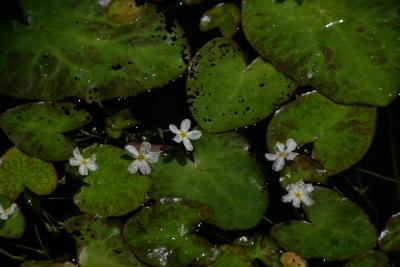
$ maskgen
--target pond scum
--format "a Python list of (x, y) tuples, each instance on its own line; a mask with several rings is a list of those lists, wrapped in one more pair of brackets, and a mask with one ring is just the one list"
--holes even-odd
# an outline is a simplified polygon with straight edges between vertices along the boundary
[(253, 266), (290, 267), (298, 266), (400, 267), (400, 171), (399, 161), (400, 123), (400, 3), (396, 0), (226, 0), (155, 0), (151, 1), (115, 0), (9, 0), (3, 4), (0, 16), (0, 267), (78, 267), (186, 266), (241, 267)]

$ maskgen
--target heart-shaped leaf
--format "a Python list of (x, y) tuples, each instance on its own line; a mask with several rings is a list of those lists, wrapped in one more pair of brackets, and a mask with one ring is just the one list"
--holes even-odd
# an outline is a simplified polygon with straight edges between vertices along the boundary
[(125, 238), (137, 257), (152, 266), (165, 267), (180, 267), (195, 265), (206, 265), (214, 261), (217, 254), (216, 249), (211, 246), (206, 239), (196, 236), (194, 232), (198, 224), (210, 216), (210, 211), (207, 207), (193, 203), (178, 201), (172, 199), (164, 200), (165, 203), (158, 204), (152, 207), (143, 209), (136, 215), (129, 220), (125, 226), (123, 233)]
[(389, 261), (387, 257), (383, 252), (377, 251), (370, 251), (353, 259), (345, 265), (342, 267), (389, 267)]
[(220, 3), (214, 7), (203, 14), (200, 20), (200, 29), (202, 32), (211, 30), (218, 27), (222, 34), (226, 38), (232, 38), (237, 31), (238, 30), (238, 26), (240, 22), (240, 12), (239, 8), (235, 5), (231, 3)]
[(225, 229), (246, 229), (256, 226), (267, 208), (267, 195), (264, 182), (264, 176), (261, 166), (248, 154), (249, 144), (245, 139), (232, 133), (216, 135), (206, 134), (195, 142), (194, 163), (188, 159), (184, 164), (177, 160), (163, 159), (159, 164), (155, 165), (153, 173), (154, 181), (150, 195), (157, 198), (170, 197), (181, 197), (205, 204), (213, 210), (214, 215), (207, 221)]
[(311, 85), (323, 94), (336, 101), (349, 104), (357, 103), (386, 106), (397, 96), (400, 89), (400, 47), (398, 41), (400, 37), (400, 24), (398, 18), (399, 2), (395, 0), (379, 1), (351, 0), (338, 0), (334, 1), (318, 0), (311, 1), (277, 0), (268, 1), (262, 0), (243, 0), (243, 28), (248, 40), (257, 51), (265, 58), (270, 61), (280, 70), (292, 77), (302, 85)]
[[(13, 213), (9, 215), (8, 219), (4, 220), (0, 219), (0, 237), (9, 238), (20, 238), (23, 234), (25, 230), (25, 220), (23, 215), (18, 205), (17, 207)], [(4, 196), (0, 195), (0, 203), (1, 207), (5, 210), (11, 207), (11, 206), (14, 202), (10, 199)]]
[(0, 73), (1, 93), (24, 99), (60, 100), (70, 96), (78, 96), (90, 101), (99, 101), (118, 96), (131, 96), (150, 89), (162, 86), (179, 76), (186, 68), (186, 58), (187, 42), (182, 36), (184, 31), (173, 22), (167, 23), (166, 18), (156, 11), (156, 6), (149, 4), (137, 8), (133, 0), (123, 0), (113, 1), (107, 9), (101, 6), (98, 0), (92, 0), (75, 2), (68, 0), (51, 1), (41, 0), (21, 0), (20, 3), (28, 18), (28, 23), (10, 22), (1, 24)]
[(107, 221), (103, 219), (92, 219), (86, 216), (77, 216), (68, 220), (65, 225), (68, 232), (74, 235), (77, 245), (77, 257), (80, 267), (137, 267), (144, 266), (134, 255), (129, 249), (122, 236), (122, 224), (116, 221)]
[(267, 136), (267, 142), (269, 150), (272, 151), (274, 146), (277, 142), (284, 142), (291, 137), (300, 145), (313, 142), (312, 158), (322, 163), (327, 171), (327, 175), (332, 175), (340, 172), (350, 167), (361, 159), (368, 149), (375, 133), (376, 113), (376, 108), (361, 106), (350, 106), (337, 104), (324, 97), (317, 92), (307, 93), (296, 100), (283, 107), (275, 114), (268, 127)]
[(400, 252), (400, 213), (398, 213), (394, 215), (389, 219), (380, 235), (379, 240), (379, 244), (381, 249), (385, 251), (392, 252)]
[(211, 41), (199, 50), (191, 63), (187, 84), (188, 104), (195, 119), (202, 129), (208, 132), (220, 132), (246, 126), (265, 118), (273, 112), (277, 106), (288, 99), (294, 91), (295, 87), (293, 82), (278, 72), (269, 64), (265, 62), (260, 58), (255, 59), (251, 64), (247, 66), (243, 54), (238, 46), (231, 41), (222, 38), (218, 38)]
[(326, 188), (316, 187), (310, 196), (314, 201), (313, 205), (303, 207), (310, 222), (302, 221), (294, 221), (281, 223), (273, 226), (271, 230), (271, 234), (286, 251), (293, 251), (305, 258), (325, 258), (329, 260), (342, 260), (350, 258), (373, 248), (376, 242), (376, 230), (362, 209), (347, 199), (342, 197), (334, 191)]
[(0, 161), (0, 195), (6, 196), (14, 200), (16, 200), (21, 192), (26, 188), (38, 195), (48, 195), (56, 188), (58, 179), (57, 177), (57, 173), (54, 167), (51, 163), (35, 158), (29, 156), (23, 153), (14, 147), (9, 149), (2, 157)]
[[(74, 202), (79, 207), (82, 212), (93, 215), (98, 215), (103, 217), (124, 215), (136, 209), (145, 201), (147, 192), (151, 184), (150, 178), (139, 174), (129, 174), (128, 167), (131, 161), (125, 158), (125, 150), (120, 148), (108, 145), (95, 146), (85, 149), (83, 153), (84, 158), (89, 158), (93, 155), (96, 155), (96, 162), (99, 168), (96, 172), (89, 172), (89, 175), (84, 178), (85, 186), (81, 187), (80, 192), (74, 196)], [(73, 170), (77, 176), (77, 167), (68, 167), (68, 171)]]
[(78, 129), (91, 121), (91, 116), (86, 112), (82, 110), (78, 110), (75, 105), (68, 103), (37, 102), (18, 106), (8, 110), (0, 116), (0, 125), (3, 130), (18, 149), (27, 154), (44, 160), (59, 161), (65, 160), (69, 158), (74, 147), (74, 142), (62, 134)]

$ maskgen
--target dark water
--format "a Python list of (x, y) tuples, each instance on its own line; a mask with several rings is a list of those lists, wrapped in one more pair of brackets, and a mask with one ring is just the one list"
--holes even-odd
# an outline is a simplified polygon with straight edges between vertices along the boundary
[[(366, 210), (379, 232), (389, 217), (400, 211), (400, 188), (399, 184), (384, 180), (375, 175), (365, 174), (357, 169), (364, 169), (388, 177), (400, 180), (400, 100), (396, 99), (388, 108), (379, 108), (376, 136), (369, 151), (357, 165), (345, 172), (330, 178), (330, 185)], [(69, 179), (67, 184), (61, 185), (50, 196), (38, 197), (27, 192), (17, 201), (24, 211), (28, 223), (24, 238), (11, 241), (0, 238), (0, 248), (14, 255), (23, 255), (30, 259), (56, 258), (62, 256), (71, 261), (74, 256), (74, 241), (61, 229), (56, 232), (49, 232), (44, 225), (50, 221), (43, 212), (55, 219), (52, 223), (61, 222), (72, 216), (79, 214), (77, 207), (72, 203), (72, 196), (80, 187), (79, 183)], [(88, 104), (76, 99), (68, 99), (82, 106), (94, 115), (94, 121), (85, 128), (90, 131), (93, 127), (104, 129), (104, 118), (115, 111), (130, 107), (133, 116), (141, 122), (135, 131), (145, 134), (158, 128), (166, 129), (171, 122), (178, 122), (191, 116), (186, 104), (185, 89), (185, 75), (166, 86), (132, 98), (115, 99), (103, 102), (104, 109), (95, 104)], [(241, 235), (259, 232), (268, 234), (272, 222), (279, 222), (293, 219), (299, 216), (290, 206), (282, 203), (280, 199), (284, 192), (278, 182), (278, 174), (272, 172), (270, 164), (265, 163), (265, 169), (270, 197), (269, 208), (265, 216), (269, 220), (263, 220), (257, 228), (244, 232), (227, 232), (208, 225), (203, 225), (198, 232), (216, 243), (226, 243)], [(208, 41), (220, 35), (217, 30), (205, 33), (198, 31), (198, 21), (203, 13), (220, 1), (208, 1), (202, 5), (188, 6), (180, 5), (178, 1), (166, 0), (158, 6), (171, 19), (176, 19), (185, 30), (193, 54)], [(269, 117), (253, 126), (238, 130), (250, 141), (252, 150), (261, 162), (266, 162), (263, 155), (266, 151), (265, 135)], [(16, 3), (9, 1), (0, 12), (0, 19), (17, 19), (22, 17)], [(249, 62), (258, 55), (245, 40), (244, 35), (240, 32), (234, 37), (248, 57)], [(25, 102), (4, 95), (0, 95), (0, 112)], [(0, 266), (19, 266), (20, 261), (11, 259), (0, 253)], [(12, 145), (0, 130), (0, 151), (2, 155)], [(310, 261), (311, 266), (343, 266), (341, 262), (326, 262), (322, 260)], [(400, 256), (390, 255), (393, 266), (400, 266)], [(45, 255), (16, 245), (47, 251)], [(57, 167), (61, 178), (63, 175), (63, 167), (60, 163)], [(298, 93), (307, 92), (313, 88), (299, 88)], [(232, 2), (240, 6), (240, 0), (224, 2)], [(103, 142), (94, 138), (90, 142)], [(163, 141), (152, 138), (153, 143)], [(28, 206), (27, 200), (31, 200), (33, 204)], [(120, 146), (125, 144), (115, 143)]]

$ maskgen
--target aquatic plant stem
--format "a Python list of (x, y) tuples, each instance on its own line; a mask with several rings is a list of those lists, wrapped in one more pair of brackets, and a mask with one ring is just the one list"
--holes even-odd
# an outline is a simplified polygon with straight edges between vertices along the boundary
[(0, 253), (14, 260), (23, 261), (25, 260), (25, 257), (23, 256), (17, 256), (10, 253), (1, 248), (0, 249)]

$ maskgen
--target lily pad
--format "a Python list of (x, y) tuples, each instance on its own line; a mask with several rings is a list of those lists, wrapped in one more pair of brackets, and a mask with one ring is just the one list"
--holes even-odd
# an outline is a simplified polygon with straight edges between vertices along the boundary
[(0, 160), (0, 195), (6, 196), (14, 200), (16, 200), (21, 192), (23, 192), (25, 188), (27, 188), (34, 193), (40, 195), (47, 195), (54, 191), (57, 185), (58, 178), (57, 173), (54, 167), (51, 163), (35, 158), (29, 156), (21, 152), (21, 151), (14, 147), (9, 149), (2, 157)]
[(132, 127), (136, 125), (138, 122), (132, 118), (132, 115), (129, 109), (125, 109), (118, 112), (110, 116), (105, 119), (105, 128), (108, 136), (113, 137), (111, 138), (117, 139), (121, 137), (123, 133), (124, 130)]
[(345, 265), (342, 267), (389, 267), (389, 261), (385, 253), (378, 251), (370, 251), (353, 259)]
[(52, 1), (40, 0), (21, 0), (20, 3), (28, 18), (28, 23), (10, 22), (1, 24), (0, 73), (1, 93), (24, 99), (60, 100), (70, 96), (77, 96), (90, 101), (99, 101), (119, 96), (131, 96), (166, 84), (180, 75), (186, 68), (186, 58), (187, 42), (182, 36), (184, 31), (174, 22), (168, 24), (164, 16), (156, 11), (156, 7), (150, 4), (139, 7), (135, 6), (135, 1), (120, 0), (112, 2), (107, 9), (99, 4), (97, 0), (73, 2), (69, 0)]
[(264, 174), (260, 165), (248, 152), (249, 144), (245, 139), (233, 133), (224, 134), (204, 134), (200, 139), (196, 141), (194, 153), (194, 161), (187, 159), (185, 163), (175, 159), (165, 158), (155, 165), (153, 170), (154, 184), (149, 194), (155, 198), (172, 197), (181, 197), (205, 204), (213, 210), (214, 215), (206, 221), (221, 228), (233, 230), (238, 229), (246, 229), (256, 226), (266, 210), (267, 204), (267, 193), (265, 187)]
[[(0, 219), (0, 237), (9, 238), (21, 238), (25, 230), (25, 219), (18, 205), (14, 213), (9, 216), (7, 220), (4, 220)], [(8, 209), (14, 202), (10, 199), (1, 195), (0, 196), (0, 204), (3, 208), (4, 209)]]
[(355, 105), (349, 106), (335, 103), (316, 92), (312, 92), (304, 95), (280, 109), (273, 117), (268, 127), (267, 136), (268, 149), (272, 151), (275, 144), (286, 140), (292, 138), (300, 145), (313, 142), (312, 158), (322, 163), (327, 171), (327, 175), (332, 175), (340, 172), (350, 167), (361, 159), (369, 148), (375, 133), (376, 115), (376, 108)]
[(328, 260), (345, 260), (372, 249), (375, 245), (376, 241), (376, 230), (362, 209), (347, 199), (342, 197), (334, 191), (326, 188), (316, 187), (310, 196), (314, 201), (313, 206), (302, 206), (310, 222), (304, 221), (293, 221), (276, 224), (271, 230), (271, 234), (286, 251), (292, 251), (305, 258), (324, 258)]
[(122, 236), (122, 224), (117, 221), (107, 221), (103, 219), (92, 219), (86, 216), (79, 216), (69, 219), (66, 223), (66, 228), (68, 232), (74, 234), (77, 245), (77, 257), (80, 267), (137, 267), (146, 266), (139, 261), (129, 249)]
[(191, 63), (187, 83), (187, 100), (191, 111), (195, 119), (202, 129), (208, 132), (220, 132), (242, 127), (255, 123), (273, 113), (280, 104), (289, 99), (295, 89), (295, 84), (283, 75), (276, 71), (274, 67), (258, 58), (247, 66), (245, 60), (244, 55), (238, 46), (233, 42), (220, 37), (209, 42), (199, 50)]
[(285, 188), (290, 184), (294, 184), (302, 180), (309, 182), (313, 182), (325, 184), (328, 182), (328, 178), (327, 173), (322, 164), (306, 155), (298, 155), (292, 162), (283, 169), (280, 182), (283, 188)]
[(398, 213), (394, 215), (389, 219), (380, 235), (379, 240), (379, 244), (381, 249), (385, 251), (392, 252), (400, 252), (400, 213)]
[(152, 266), (165, 267), (180, 267), (192, 265), (206, 265), (214, 261), (218, 251), (210, 245), (207, 240), (194, 234), (197, 225), (210, 216), (210, 211), (207, 207), (193, 203), (178, 201), (172, 199), (152, 207), (143, 209), (136, 215), (129, 220), (125, 226), (123, 233), (125, 238), (137, 257)]
[(280, 258), (280, 248), (274, 239), (267, 236), (255, 236), (251, 238), (242, 237), (235, 241), (235, 244), (242, 246), (245, 249), (247, 256), (253, 260), (258, 260), (262, 262), (267, 266), (272, 267), (281, 267)]
[(243, 248), (239, 246), (231, 245), (224, 245), (221, 249), (221, 255), (216, 262), (208, 266), (213, 267), (246, 267), (253, 266), (252, 261), (248, 256)]
[(239, 8), (235, 5), (231, 3), (220, 3), (211, 9), (205, 12), (202, 16), (200, 20), (200, 30), (203, 32), (211, 30), (215, 28), (219, 28), (223, 36), (228, 39), (233, 37), (237, 31), (240, 22), (241, 16)]
[[(138, 208), (146, 200), (146, 194), (150, 187), (151, 182), (149, 177), (138, 174), (130, 174), (128, 171), (128, 166), (132, 160), (124, 158), (126, 154), (124, 149), (108, 145), (95, 145), (83, 151), (84, 158), (88, 158), (95, 154), (97, 158), (96, 162), (99, 167), (98, 171), (92, 172), (82, 180), (86, 183), (74, 197), (75, 204), (79, 207), (82, 212), (93, 215), (98, 215), (104, 217), (124, 215)], [(77, 168), (69, 167), (68, 170), (72, 169), (77, 173)]]
[(69, 158), (74, 148), (74, 142), (63, 134), (78, 129), (91, 121), (91, 117), (87, 112), (80, 110), (74, 105), (70, 103), (37, 102), (18, 106), (8, 110), (0, 116), (0, 125), (3, 130), (11, 141), (15, 144), (18, 149), (27, 154), (41, 159), (53, 161), (61, 161)]
[(400, 89), (400, 47), (398, 43), (400, 36), (400, 23), (398, 17), (400, 4), (397, 0), (379, 1), (371, 1), (367, 3), (363, 0), (341, 0), (333, 1), (317, 0), (313, 1), (275, 0), (270, 1), (260, 0), (243, 0), (242, 10), (243, 28), (248, 40), (258, 53), (271, 62), (281, 71), (292, 77), (302, 85), (311, 85), (325, 95), (338, 102), (349, 104), (364, 104), (386, 106), (397, 96)]

